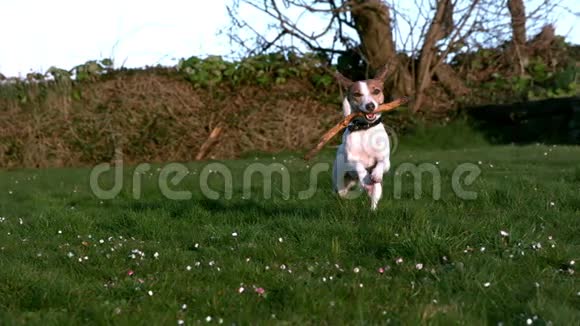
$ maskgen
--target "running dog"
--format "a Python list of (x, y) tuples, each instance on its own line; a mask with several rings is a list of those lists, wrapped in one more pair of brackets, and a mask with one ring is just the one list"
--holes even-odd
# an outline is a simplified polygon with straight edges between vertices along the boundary
[(346, 93), (342, 106), (344, 116), (357, 112), (362, 112), (364, 117), (356, 118), (349, 124), (342, 137), (342, 143), (338, 148), (333, 168), (333, 184), (334, 190), (342, 198), (346, 198), (353, 187), (359, 184), (371, 199), (371, 210), (375, 211), (382, 196), (382, 182), (383, 176), (390, 168), (390, 145), (388, 135), (382, 123), (381, 114), (372, 112), (384, 102), (383, 86), (388, 74), (389, 67), (385, 67), (378, 72), (374, 78), (355, 82), (337, 72), (335, 76), (340, 85), (345, 89)]

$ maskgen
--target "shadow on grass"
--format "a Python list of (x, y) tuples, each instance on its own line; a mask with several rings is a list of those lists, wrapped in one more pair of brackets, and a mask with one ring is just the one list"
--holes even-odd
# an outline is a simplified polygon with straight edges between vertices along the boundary
[(324, 208), (310, 203), (302, 206), (294, 201), (283, 202), (275, 201), (266, 201), (260, 202), (252, 200), (242, 201), (235, 200), (229, 201), (222, 200), (196, 199), (198, 200), (178, 201), (157, 200), (153, 201), (132, 201), (125, 204), (121, 208), (140, 213), (150, 211), (163, 211), (173, 218), (189, 218), (192, 212), (201, 211), (214, 215), (241, 216), (248, 216), (248, 214), (264, 217), (278, 217), (282, 215), (303, 218), (315, 218), (320, 217)]
[(216, 214), (237, 215), (242, 216), (246, 215), (250, 212), (262, 217), (274, 217), (282, 215), (304, 218), (315, 218), (320, 217), (323, 208), (319, 207), (308, 207), (297, 205), (296, 202), (280, 203), (266, 202), (262, 203), (254, 201), (238, 201), (228, 202), (204, 199), (196, 202), (196, 204), (200, 206), (209, 213)]
[(538, 101), (517, 103), (504, 105), (489, 105), (464, 109), (464, 111), (471, 120), (472, 125), (476, 131), (482, 132), (486, 139), (493, 144), (513, 143), (518, 144), (540, 143), (551, 144), (580, 144), (580, 97), (571, 97), (567, 98), (557, 98)]

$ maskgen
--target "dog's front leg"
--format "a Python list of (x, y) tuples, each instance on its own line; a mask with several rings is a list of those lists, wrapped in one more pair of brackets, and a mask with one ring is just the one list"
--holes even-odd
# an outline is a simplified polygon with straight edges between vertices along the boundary
[[(369, 197), (371, 201), (371, 210), (374, 211), (377, 209), (378, 203), (382, 196), (382, 186), (380, 182), (374, 182), (372, 174), (369, 174), (364, 166), (364, 165), (357, 163), (356, 167), (361, 187), (365, 190)], [(375, 171), (373, 169), (373, 174)]]
[(370, 185), (371, 189), (371, 191), (369, 194), (371, 201), (371, 210), (374, 211), (376, 210), (379, 202), (382, 197), (382, 184), (380, 183), (374, 183)]
[(387, 172), (390, 168), (390, 162), (387, 160), (383, 160), (378, 162), (371, 173), (370, 180), (371, 178), (372, 183), (382, 183), (383, 176), (385, 172)]
[(366, 190), (369, 191), (369, 187), (373, 185), (372, 184), (369, 173), (365, 167), (362, 163), (356, 162), (355, 167), (358, 177), (360, 185)]
[(378, 162), (372, 171), (370, 175), (371, 184), (369, 186), (368, 192), (371, 199), (371, 210), (375, 211), (377, 208), (379, 202), (382, 197), (382, 181), (384, 173), (390, 169), (390, 160), (383, 160)]

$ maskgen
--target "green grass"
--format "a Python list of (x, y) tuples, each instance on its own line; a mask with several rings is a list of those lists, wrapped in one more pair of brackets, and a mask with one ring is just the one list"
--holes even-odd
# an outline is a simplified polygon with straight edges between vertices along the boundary
[[(0, 324), (132, 324), (173, 325), (184, 319), (185, 324), (204, 323), (209, 315), (212, 323), (237, 324), (392, 324), (399, 325), (459, 323), (469, 325), (495, 324), (522, 325), (530, 318), (537, 324), (572, 325), (580, 320), (580, 281), (569, 261), (580, 261), (580, 147), (512, 146), (492, 147), (476, 141), (477, 146), (425, 146), (429, 137), (407, 138), (393, 158), (393, 168), (385, 181), (385, 193), (377, 213), (368, 212), (368, 199), (339, 200), (331, 193), (329, 172), (321, 174), (318, 190), (313, 198), (301, 201), (296, 194), (308, 186), (308, 165), (290, 154), (224, 162), (234, 171), (233, 199), (208, 200), (200, 192), (198, 177), (205, 163), (187, 164), (191, 174), (173, 189), (192, 190), (193, 199), (176, 201), (165, 198), (157, 185), (159, 165), (144, 175), (142, 198), (132, 199), (132, 169), (127, 167), (125, 185), (120, 195), (111, 200), (99, 200), (89, 190), (89, 169), (12, 170), (0, 172), (0, 272)], [(251, 199), (242, 199), (242, 170), (254, 162), (284, 164), (291, 174), (291, 199), (284, 200), (280, 191), (281, 178), (273, 177), (273, 199), (263, 199), (261, 184), (253, 183)], [(393, 172), (403, 162), (438, 164), (442, 177), (442, 199), (432, 200), (430, 176), (423, 178), (423, 197), (414, 200), (411, 176), (403, 177), (402, 199), (394, 199)], [(478, 193), (476, 200), (461, 200), (451, 189), (451, 175), (458, 164), (472, 162), (483, 171), (477, 180), (465, 188)], [(214, 189), (223, 189), (223, 180), (214, 175), (209, 180)], [(332, 151), (324, 151), (317, 162), (331, 162)], [(389, 267), (382, 275), (377, 269)], [(260, 296), (254, 288), (265, 289)]]

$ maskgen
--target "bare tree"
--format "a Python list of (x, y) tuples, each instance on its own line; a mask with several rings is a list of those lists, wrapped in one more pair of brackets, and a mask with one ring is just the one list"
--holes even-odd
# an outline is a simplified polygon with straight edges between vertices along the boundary
[(517, 45), (523, 46), (526, 42), (526, 23), (525, 8), (523, 0), (508, 0), (507, 4), (511, 17), (511, 23), (513, 35), (513, 42)]
[[(228, 9), (237, 30), (229, 34), (235, 42), (247, 49), (246, 55), (253, 55), (265, 52), (274, 48), (286, 50), (300, 50), (295, 41), (298, 40), (300, 45), (305, 45), (308, 50), (327, 53), (331, 61), (337, 55), (358, 55), (371, 70), (376, 70), (393, 60), (396, 56), (396, 48), (393, 40), (392, 25), (390, 14), (390, 8), (381, 0), (237, 0)], [(270, 17), (271, 24), (265, 28), (275, 32), (269, 38), (263, 29), (258, 31), (251, 22), (239, 18), (239, 9), (242, 4)], [(309, 26), (304, 26), (300, 20), (309, 15), (327, 21), (325, 26), (317, 30), (309, 30)], [(250, 31), (250, 37), (246, 40), (240, 36), (239, 30)], [(369, 70), (368, 75), (375, 72)]]
[[(419, 111), (435, 78), (449, 92), (456, 96), (464, 95), (469, 90), (448, 64), (452, 56), (483, 44), (506, 42), (511, 37), (515, 44), (525, 44), (526, 28), (526, 18), (537, 15), (541, 8), (548, 8), (549, 0), (544, 0), (539, 7), (526, 16), (522, 0), (509, 0), (507, 4), (493, 0), (416, 0), (412, 3), (408, 1), (360, 0), (237, 0), (228, 8), (237, 31), (230, 34), (233, 40), (248, 50), (247, 55), (253, 55), (274, 49), (298, 51), (302, 48), (327, 54), (329, 62), (338, 58), (360, 58), (364, 63), (365, 76), (371, 74), (387, 63), (392, 64), (391, 78), (387, 82), (395, 95), (415, 95), (412, 111)], [(271, 19), (267, 30), (257, 28), (247, 19), (242, 19), (238, 9), (242, 6), (247, 6)], [(316, 17), (326, 23), (322, 28), (314, 28), (301, 22), (306, 16)], [(250, 37), (245, 39), (241, 37), (241, 30), (250, 32)], [(355, 64), (355, 70), (361, 68)]]
[(423, 103), (424, 92), (430, 85), (433, 72), (440, 62), (436, 62), (435, 57), (437, 53), (436, 43), (450, 35), (453, 28), (453, 20), (452, 16), (453, 10), (453, 3), (449, 0), (437, 1), (437, 6), (434, 15), (423, 42), (420, 54), (419, 65), (415, 88), (417, 96), (413, 106), (413, 111), (417, 111)]
[(360, 2), (350, 6), (352, 18), (361, 43), (360, 47), (369, 65), (373, 70), (377, 70), (389, 63), (394, 61), (396, 56), (395, 45), (393, 41), (393, 34), (391, 25), (390, 10), (387, 5), (380, 0), (370, 0)]
[(524, 61), (526, 60), (525, 48), (526, 42), (526, 21), (525, 8), (523, 0), (508, 0), (507, 4), (511, 16), (512, 40), (513, 47), (517, 57), (518, 61), (519, 75), (524, 74), (525, 70), (525, 65)]

